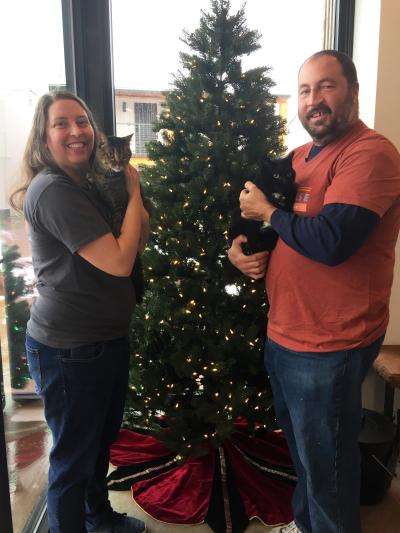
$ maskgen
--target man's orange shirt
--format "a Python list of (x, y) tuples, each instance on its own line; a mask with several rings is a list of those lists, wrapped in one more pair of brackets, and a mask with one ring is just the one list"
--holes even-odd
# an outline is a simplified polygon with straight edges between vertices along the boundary
[(305, 161), (311, 147), (309, 143), (295, 150), (293, 161), (298, 189), (294, 210), (298, 215), (316, 216), (324, 205), (335, 203), (349, 204), (366, 208), (378, 214), (381, 219), (366, 241), (350, 258), (337, 266), (328, 266), (305, 257), (288, 246), (280, 238), (270, 258), (266, 280), (266, 287), (270, 305), (268, 324), (268, 337), (290, 350), (301, 351), (326, 352), (367, 346), (386, 332), (389, 316), (389, 302), (393, 276), (396, 243), (400, 225), (400, 157), (396, 148), (385, 138), (358, 120), (353, 126), (337, 139), (326, 146), (311, 160)]

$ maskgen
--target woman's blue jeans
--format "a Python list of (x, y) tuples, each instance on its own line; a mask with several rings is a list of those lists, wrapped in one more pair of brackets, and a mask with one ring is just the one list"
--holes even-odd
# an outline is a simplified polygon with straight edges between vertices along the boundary
[(90, 344), (70, 349), (59, 349), (46, 346), (27, 336), (26, 345), (29, 368), (37, 390), (44, 402), (45, 416), (53, 437), (53, 444), (50, 454), (48, 489), (48, 518), (51, 533), (82, 533), (86, 531), (85, 524), (86, 520), (96, 524), (104, 520), (111, 511), (106, 482), (106, 477), (109, 465), (109, 448), (118, 435), (121, 424), (128, 381), (129, 359), (129, 346), (126, 338)]
[(292, 500), (292, 506), (295, 522), (302, 533), (361, 533), (359, 509), (360, 487), (360, 454), (358, 440), (362, 416), (361, 396), (362, 382), (378, 353), (383, 340), (383, 336), (366, 348), (324, 353), (291, 351), (270, 340), (265, 343), (265, 364), (270, 377), (277, 420), (285, 434), (298, 477), (298, 481)]

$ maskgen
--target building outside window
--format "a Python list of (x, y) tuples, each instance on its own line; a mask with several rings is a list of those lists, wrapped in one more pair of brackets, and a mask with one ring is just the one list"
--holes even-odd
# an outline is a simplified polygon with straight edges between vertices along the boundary
[(156, 140), (157, 136), (156, 132), (153, 132), (153, 125), (157, 116), (157, 104), (153, 103), (134, 103), (135, 115), (135, 144), (134, 155), (139, 156), (147, 156), (146, 144), (152, 140)]
[(159, 91), (145, 91), (130, 89), (115, 89), (115, 96), (116, 122), (116, 135), (121, 137), (132, 134), (131, 147), (133, 158), (133, 164), (137, 165), (148, 162), (146, 144), (151, 141), (157, 139), (157, 132), (153, 132), (153, 124), (161, 112), (162, 104), (165, 100), (165, 96), (163, 92)]

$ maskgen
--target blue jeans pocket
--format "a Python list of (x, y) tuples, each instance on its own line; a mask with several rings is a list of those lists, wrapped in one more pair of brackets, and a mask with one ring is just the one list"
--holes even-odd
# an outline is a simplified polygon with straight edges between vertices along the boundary
[(68, 349), (62, 350), (61, 361), (64, 389), (68, 396), (74, 390), (96, 390), (99, 386), (101, 390), (109, 376), (106, 370), (107, 363), (106, 350), (107, 344), (102, 342), (96, 342)]
[(40, 350), (30, 345), (28, 338), (26, 341), (26, 352), (28, 363), (29, 371), (35, 385), (35, 390), (39, 395), (42, 391), (42, 376), (40, 356)]

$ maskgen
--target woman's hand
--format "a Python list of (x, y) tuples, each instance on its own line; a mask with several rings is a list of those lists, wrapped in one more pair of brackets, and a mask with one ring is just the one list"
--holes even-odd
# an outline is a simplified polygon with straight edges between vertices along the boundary
[(240, 208), (242, 212), (242, 217), (248, 219), (269, 222), (272, 214), (276, 209), (267, 199), (264, 194), (254, 183), (247, 181), (244, 188), (240, 194), (239, 201), (240, 199)]
[(144, 207), (142, 202), (141, 213), (141, 234), (138, 247), (138, 251), (141, 255), (142, 254), (145, 248), (149, 238), (150, 234), (150, 217), (148, 212)]
[(260, 252), (250, 255), (245, 255), (241, 247), (241, 244), (247, 242), (247, 238), (243, 235), (240, 235), (232, 241), (231, 247), (228, 251), (228, 257), (231, 263), (244, 274), (255, 280), (263, 278), (266, 272), (269, 256), (269, 252)]
[(125, 166), (126, 187), (129, 195), (132, 196), (133, 193), (136, 192), (137, 188), (139, 188), (140, 184), (140, 177), (138, 171), (131, 165), (129, 164)]
[(131, 198), (134, 193), (138, 192), (138, 201), (140, 205), (140, 218), (141, 226), (140, 237), (138, 245), (138, 252), (141, 254), (144, 250), (149, 237), (150, 232), (149, 227), (149, 215), (148, 211), (144, 207), (141, 194), (140, 177), (139, 173), (132, 165), (128, 164), (125, 168), (126, 180), (126, 184), (128, 192)]

